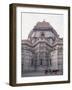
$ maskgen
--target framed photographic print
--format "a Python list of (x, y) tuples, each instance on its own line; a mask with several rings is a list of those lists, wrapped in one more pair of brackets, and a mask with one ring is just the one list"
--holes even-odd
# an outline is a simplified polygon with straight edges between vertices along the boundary
[(62, 6), (55, 6), (43, 5), (25, 4), (10, 4), (10, 85), (13, 86), (18, 86), (37, 85), (52, 84), (65, 83), (69, 83), (70, 81), (70, 7)]

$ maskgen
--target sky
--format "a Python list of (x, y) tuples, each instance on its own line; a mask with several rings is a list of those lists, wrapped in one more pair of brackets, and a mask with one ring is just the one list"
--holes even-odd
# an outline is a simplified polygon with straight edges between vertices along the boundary
[(44, 13), (26, 13), (28, 12), (24, 13), (26, 12), (22, 12), (21, 16), (22, 20), (21, 18), (22, 26), (22, 39), (27, 39), (28, 37), (28, 35), (33, 28), (37, 23), (38, 22), (40, 21), (41, 23), (44, 19), (46, 22), (49, 22), (59, 35), (61, 37), (63, 37), (64, 27), (64, 15), (62, 14), (58, 14)]

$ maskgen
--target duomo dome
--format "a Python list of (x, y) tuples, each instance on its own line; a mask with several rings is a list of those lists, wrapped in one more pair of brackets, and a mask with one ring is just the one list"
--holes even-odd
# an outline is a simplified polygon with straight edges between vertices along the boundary
[(32, 41), (32, 43), (33, 43), (39, 40), (43, 40), (43, 39), (49, 42), (50, 39), (52, 43), (53, 42), (57, 40), (59, 36), (58, 34), (49, 22), (43, 21), (42, 22), (38, 22), (34, 27), (32, 31), (30, 33), (28, 37), (28, 39)]

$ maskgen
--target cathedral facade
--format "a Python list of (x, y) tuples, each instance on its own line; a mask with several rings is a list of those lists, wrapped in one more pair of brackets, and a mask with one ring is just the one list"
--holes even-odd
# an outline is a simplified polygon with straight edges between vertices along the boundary
[(21, 52), (22, 58), (21, 56), (22, 60), (21, 58), (22, 64), (21, 62), (22, 66), (21, 64), (22, 68), (21, 66), (22, 72), (22, 76), (37, 76), (41, 75), (39, 76), (44, 75), (62, 75), (63, 73), (63, 38), (60, 38), (58, 34), (55, 29), (51, 26), (49, 22), (43, 21), (41, 22), (37, 22), (37, 23), (31, 31), (28, 36), (28, 39), (26, 40), (22, 40), (21, 45)]

